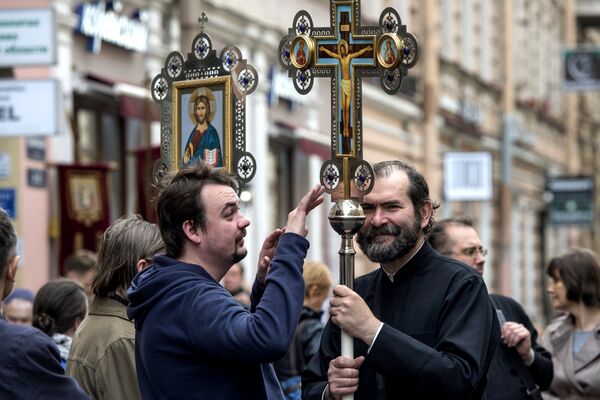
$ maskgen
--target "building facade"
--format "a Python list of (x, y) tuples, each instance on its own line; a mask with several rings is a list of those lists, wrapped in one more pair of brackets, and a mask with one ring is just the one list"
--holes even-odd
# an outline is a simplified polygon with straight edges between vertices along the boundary
[[(599, 46), (598, 11), (585, 2), (570, 0), (503, 1), (475, 0), (376, 0), (362, 3), (362, 25), (376, 25), (382, 9), (394, 6), (411, 33), (419, 39), (420, 61), (405, 80), (401, 92), (391, 97), (382, 92), (378, 79), (363, 80), (364, 158), (371, 163), (396, 157), (412, 163), (427, 177), (434, 199), (441, 202), (438, 219), (459, 214), (471, 216), (489, 253), (485, 278), (491, 290), (517, 298), (538, 323), (543, 323), (550, 313), (544, 301), (546, 261), (576, 245), (600, 250), (598, 204), (594, 221), (584, 226), (549, 224), (547, 178), (558, 176), (592, 176), (597, 187), (600, 175), (598, 93), (567, 93), (562, 89), (562, 49), (584, 43)], [(107, 27), (93, 26), (91, 38), (77, 31), (83, 7), (91, 7), (93, 2), (66, 0), (15, 1), (2, 7), (51, 7), (56, 12), (57, 65), (42, 68), (13, 68), (14, 78), (51, 76), (61, 82), (60, 133), (44, 139), (47, 159), (33, 162), (26, 157), (26, 138), (0, 138), (4, 150), (12, 154), (13, 171), (22, 171), (31, 166), (48, 169), (48, 187), (34, 190), (27, 185), (23, 173), (0, 185), (17, 185), (20, 208), (26, 210), (15, 218), (25, 254), (21, 284), (36, 289), (59, 271), (56, 248), (63, 235), (56, 229), (59, 210), (54, 165), (66, 163), (103, 163), (108, 165), (110, 221), (125, 213), (140, 212), (140, 193), (137, 182), (147, 178), (140, 172), (135, 155), (160, 141), (157, 106), (149, 101), (148, 82), (160, 71), (168, 54), (175, 49), (186, 56), (199, 29), (198, 18), (203, 11), (210, 17), (206, 29), (217, 49), (234, 43), (260, 74), (258, 89), (246, 99), (247, 150), (253, 153), (258, 163), (257, 173), (243, 197), (243, 209), (253, 222), (249, 230), (247, 278), (251, 279), (261, 241), (272, 229), (284, 225), (289, 211), (306, 189), (318, 181), (321, 164), (330, 157), (330, 86), (328, 80), (318, 78), (310, 94), (300, 97), (278, 62), (277, 46), (299, 10), (306, 9), (317, 27), (329, 24), (329, 1), (228, 0), (132, 0), (103, 3), (110, 12), (138, 21), (145, 30), (146, 43), (139, 43), (139, 37), (103, 40), (99, 49), (90, 53)], [(484, 153), (491, 161), (491, 194), (475, 201), (448, 196), (447, 155), (453, 153)], [(337, 278), (339, 238), (329, 226), (327, 215), (332, 203), (328, 203), (309, 216), (310, 258), (326, 261)], [(460, 164), (463, 180), (475, 179), (484, 172), (483, 164)], [(376, 267), (359, 254), (357, 258), (357, 275)]]

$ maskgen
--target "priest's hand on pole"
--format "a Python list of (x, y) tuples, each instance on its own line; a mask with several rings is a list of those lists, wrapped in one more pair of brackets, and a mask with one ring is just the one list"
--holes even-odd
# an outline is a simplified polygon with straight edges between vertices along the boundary
[(365, 358), (361, 356), (354, 359), (342, 356), (330, 361), (328, 371), (328, 384), (325, 395), (325, 398), (329, 400), (340, 400), (343, 395), (345, 399), (349, 394), (351, 397), (358, 387), (359, 375), (359, 368), (363, 363)]
[(367, 344), (367, 346), (371, 346), (374, 340), (381, 323), (373, 314), (370, 309), (360, 295), (344, 285), (337, 285), (333, 291), (333, 296), (330, 301), (330, 308), (329, 312), (332, 320), (342, 331), (352, 337), (358, 338)]

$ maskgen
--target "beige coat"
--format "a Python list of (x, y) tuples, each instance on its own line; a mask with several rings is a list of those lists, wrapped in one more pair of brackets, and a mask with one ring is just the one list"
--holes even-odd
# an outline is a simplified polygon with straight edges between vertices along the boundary
[(551, 400), (557, 399), (564, 400), (600, 400), (600, 322), (574, 359), (572, 352), (574, 327), (572, 319), (568, 314), (555, 319), (546, 329), (542, 338), (542, 345), (552, 354), (554, 370), (554, 377), (549, 391), (543, 393), (544, 399)]
[(132, 400), (141, 399), (135, 368), (135, 329), (133, 323), (127, 319), (126, 306), (115, 300), (96, 297), (93, 301), (88, 314), (75, 333), (69, 355), (67, 366), (67, 374), (75, 378), (82, 388), (86, 392), (95, 400)]

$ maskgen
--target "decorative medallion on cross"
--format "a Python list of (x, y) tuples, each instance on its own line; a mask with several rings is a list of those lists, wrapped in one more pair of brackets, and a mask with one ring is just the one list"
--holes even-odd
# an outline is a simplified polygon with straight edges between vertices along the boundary
[(235, 45), (227, 45), (217, 54), (210, 37), (204, 30), (208, 22), (207, 14), (203, 13), (199, 19), (200, 31), (191, 43), (191, 49), (186, 58), (177, 51), (171, 52), (166, 58), (164, 67), (151, 83), (152, 99), (161, 106), (161, 159), (154, 165), (154, 177), (156, 181), (169, 170), (176, 170), (192, 164), (201, 159), (215, 167), (222, 167), (237, 178), (238, 190), (253, 178), (256, 172), (256, 162), (252, 154), (246, 151), (245, 112), (245, 96), (252, 93), (258, 85), (258, 75), (254, 67), (246, 62), (240, 50)]
[(344, 182), (344, 199), (349, 197), (351, 179), (360, 193), (366, 193), (372, 188), (373, 176), (371, 166), (362, 160), (362, 77), (380, 77), (382, 87), (387, 94), (394, 94), (400, 89), (403, 77), (407, 75), (407, 70), (415, 65), (418, 57), (418, 48), (416, 38), (407, 31), (395, 8), (386, 8), (381, 14), (378, 26), (361, 26), (360, 21), (360, 2), (356, 0), (330, 0), (330, 27), (314, 27), (310, 14), (303, 10), (297, 13), (287, 35), (283, 37), (279, 45), (279, 61), (293, 79), (296, 90), (303, 95), (311, 91), (315, 77), (327, 77), (331, 79), (331, 107), (332, 117), (331, 140), (331, 159), (324, 164), (321, 173), (321, 183), (332, 193), (340, 182)]

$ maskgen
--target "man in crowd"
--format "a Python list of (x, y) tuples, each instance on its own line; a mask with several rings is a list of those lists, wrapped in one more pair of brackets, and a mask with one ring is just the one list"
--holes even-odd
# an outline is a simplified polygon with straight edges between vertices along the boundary
[(84, 289), (88, 297), (89, 303), (93, 300), (93, 295), (91, 287), (97, 266), (97, 254), (90, 250), (84, 249), (80, 249), (67, 258), (64, 265), (64, 276), (80, 284)]
[[(303, 399), (340, 399), (344, 394), (355, 393), (355, 400), (392, 399), (481, 399), (485, 390), (487, 373), (498, 339), (491, 333), (500, 330), (482, 277), (463, 264), (435, 252), (425, 240), (425, 235), (434, 223), (432, 216), (437, 205), (431, 201), (426, 180), (414, 168), (400, 161), (389, 161), (374, 164), (376, 180), (372, 191), (364, 197), (362, 205), (366, 219), (357, 236), (357, 242), (369, 259), (382, 264), (380, 268), (356, 280), (354, 291), (343, 285), (336, 286), (330, 304), (330, 319), (324, 331), (320, 349), (303, 373)], [(354, 359), (340, 356), (340, 328), (354, 338)]]
[[(548, 389), (553, 377), (553, 366), (550, 353), (537, 343), (537, 332), (530, 319), (520, 304), (512, 298), (491, 293), (490, 297), (495, 308), (501, 327), (500, 335), (502, 343), (498, 346), (490, 368), (486, 393), (486, 400), (502, 400), (541, 399), (540, 390)], [(459, 217), (440, 221), (429, 234), (428, 239), (432, 247), (443, 254), (463, 262), (483, 274), (485, 259), (487, 252), (482, 246), (481, 241), (469, 218)]]
[[(10, 324), (0, 315), (0, 399), (39, 399), (60, 400), (71, 399), (76, 400), (89, 398), (78, 386), (74, 380), (64, 375), (64, 371), (60, 364), (60, 354), (58, 348), (51, 338), (39, 330), (29, 326)], [(16, 252), (17, 236), (11, 221), (6, 212), (0, 208), (0, 299), (5, 299), (12, 290), (14, 285), (19, 257)]]
[(237, 300), (244, 306), (249, 309), (250, 303), (250, 293), (246, 289), (244, 285), (244, 266), (240, 263), (235, 263), (228, 271), (225, 275), (223, 279), (223, 285), (226, 290)]
[(32, 291), (22, 288), (17, 288), (3, 301), (3, 315), (6, 320), (11, 323), (25, 325), (32, 325), (34, 295)]
[(250, 221), (241, 214), (239, 199), (234, 190), (235, 182), (223, 169), (212, 169), (204, 162), (197, 166), (180, 170), (162, 189), (157, 202), (159, 225), (166, 249), (166, 256), (154, 257), (152, 266), (136, 276), (129, 291), (128, 315), (134, 320), (136, 331), (136, 369), (143, 399), (281, 399), (283, 395), (271, 363), (284, 356), (292, 340), (302, 307), (304, 288), (302, 266), (308, 247), (305, 224), (307, 213), (322, 202), (324, 189), (318, 184), (304, 196), (296, 209), (289, 214), (285, 231), (278, 229), (268, 236), (259, 253), (259, 267), (252, 293), (250, 310), (246, 310), (219, 283), (230, 267), (243, 259), (247, 252), (243, 241)]
[(139, 215), (123, 216), (113, 223), (104, 233), (99, 251), (97, 272), (92, 283), (92, 289), (95, 296), (87, 316), (76, 331), (68, 358), (67, 373), (76, 379), (84, 390), (94, 399), (124, 399), (133, 400), (141, 398), (137, 380), (135, 365), (135, 329), (133, 323), (127, 318), (127, 290), (135, 274), (150, 265), (153, 256), (163, 251), (164, 247), (158, 226), (145, 221)]

